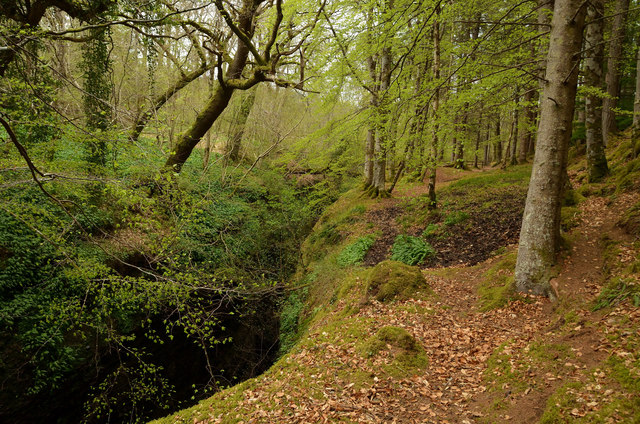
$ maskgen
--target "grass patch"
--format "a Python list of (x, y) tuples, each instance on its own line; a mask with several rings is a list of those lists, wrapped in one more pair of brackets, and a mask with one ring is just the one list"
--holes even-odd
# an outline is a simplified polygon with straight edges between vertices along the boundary
[(454, 211), (452, 212), (446, 216), (443, 222), (444, 226), (449, 227), (463, 222), (469, 219), (469, 214), (465, 212), (459, 211)]

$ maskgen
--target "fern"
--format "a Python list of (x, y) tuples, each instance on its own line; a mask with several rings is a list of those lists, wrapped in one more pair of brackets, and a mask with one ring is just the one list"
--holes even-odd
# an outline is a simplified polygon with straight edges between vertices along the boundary
[(393, 260), (402, 262), (408, 265), (415, 265), (423, 262), (426, 258), (435, 256), (436, 252), (434, 248), (431, 245), (420, 238), (406, 235), (398, 235), (395, 240), (392, 250), (392, 254), (391, 259)]
[(337, 261), (338, 265), (344, 267), (361, 263), (369, 250), (374, 243), (377, 237), (372, 234), (358, 238), (354, 243), (353, 243), (346, 246), (338, 256)]

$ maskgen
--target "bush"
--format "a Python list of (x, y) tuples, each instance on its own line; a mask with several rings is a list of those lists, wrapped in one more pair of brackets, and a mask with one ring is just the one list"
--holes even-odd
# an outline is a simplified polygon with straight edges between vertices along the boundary
[(402, 262), (408, 265), (416, 265), (421, 263), (428, 257), (435, 256), (436, 252), (434, 248), (431, 245), (420, 238), (406, 235), (398, 235), (392, 247), (392, 260)]

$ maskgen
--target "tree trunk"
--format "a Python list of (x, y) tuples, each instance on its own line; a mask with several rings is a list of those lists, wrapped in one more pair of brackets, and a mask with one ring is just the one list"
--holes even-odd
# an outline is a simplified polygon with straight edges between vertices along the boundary
[(256, 93), (257, 89), (253, 88), (244, 93), (242, 98), (239, 112), (236, 117), (233, 134), (226, 147), (226, 153), (230, 161), (235, 163), (239, 160), (241, 147), (247, 120), (255, 102)]
[(369, 188), (373, 183), (373, 164), (374, 156), (375, 134), (375, 130), (370, 127), (367, 132), (365, 151), (364, 176), (364, 184), (365, 188)]
[[(454, 161), (454, 168), (461, 169), (466, 169), (466, 165), (464, 161), (464, 144), (463, 140), (467, 137), (463, 137), (457, 141), (455, 156)], [(464, 106), (464, 110), (462, 118), (462, 127), (457, 127), (456, 131), (460, 131), (462, 133), (466, 135), (467, 131), (468, 116), (468, 112), (469, 102), (465, 102)]]
[[(602, 97), (588, 90), (585, 100), (585, 118), (587, 162), (589, 182), (598, 182), (609, 173), (604, 148), (602, 125), (603, 118), (602, 113)], [(584, 68), (584, 86), (599, 90), (602, 85), (602, 74), (604, 55), (604, 0), (592, 0), (588, 9), (588, 14), (590, 22), (587, 26), (585, 39), (586, 49), (586, 58)]]
[(381, 94), (377, 111), (376, 128), (374, 148), (373, 177), (373, 184), (374, 190), (372, 194), (374, 197), (379, 196), (384, 196), (386, 193), (386, 138), (388, 131), (387, 127), (389, 116), (389, 104), (390, 100), (388, 91), (391, 79), (391, 51), (389, 47), (385, 47), (382, 51), (380, 61), (380, 92)]
[[(436, 172), (439, 140), (438, 139), (438, 133), (439, 129), (438, 118), (440, 98), (440, 89), (436, 88), (433, 100), (433, 116), (434, 122), (433, 135), (431, 143), (431, 149), (429, 157), (428, 170), (428, 192), (429, 202), (428, 209), (434, 209), (437, 207), (436, 188)], [(434, 79), (437, 83), (440, 78), (441, 55), (440, 48), (440, 25), (438, 19), (440, 12), (440, 7), (436, 5), (436, 19), (433, 24), (433, 44), (434, 52), (433, 71)]]
[[(175, 172), (179, 172), (195, 147), (226, 108), (233, 93), (234, 89), (229, 86), (218, 84), (203, 110), (199, 113), (194, 123), (180, 138), (171, 152), (165, 164), (165, 168), (171, 169)], [(249, 48), (242, 41), (238, 39), (235, 55), (226, 73), (226, 80), (240, 78), (246, 65), (249, 52)], [(253, 20), (257, 7), (254, 1), (245, 1), (238, 25), (239, 30), (251, 36), (253, 32)]]
[(563, 189), (563, 177), (566, 173), (567, 154), (572, 128), (580, 55), (586, 10), (582, 0), (556, 1), (552, 23), (544, 89), (541, 99), (541, 114), (535, 155), (522, 224), (515, 274), (516, 289), (521, 292), (552, 296), (549, 280), (551, 275), (551, 267), (555, 264), (560, 238), (560, 212)]
[(500, 116), (497, 117), (496, 127), (495, 132), (496, 130), (496, 141), (494, 145), (494, 154), (495, 158), (494, 158), (496, 163), (499, 164), (502, 162), (502, 142), (500, 136), (501, 138), (501, 123)]
[(520, 149), (519, 147), (518, 163), (522, 164), (527, 162), (527, 155), (529, 151), (532, 136), (532, 132), (531, 128), (533, 124), (533, 120), (535, 119), (535, 111), (533, 105), (534, 92), (533, 88), (531, 88), (525, 92), (524, 97), (525, 106), (524, 109), (524, 126), (521, 130)]
[(514, 126), (515, 120), (513, 119), (512, 118), (510, 126), (509, 135), (505, 151), (503, 161), (501, 167), (502, 169), (506, 169), (507, 165), (511, 162), (511, 155), (513, 150), (512, 147), (514, 132)]
[(640, 48), (638, 48), (637, 53), (636, 78), (636, 84), (634, 102), (633, 130), (633, 136), (632, 136), (634, 144), (633, 147), (633, 154), (635, 159), (640, 153), (640, 146), (638, 146), (638, 140), (640, 140)]
[(607, 146), (609, 134), (617, 130), (617, 126), (615, 120), (615, 113), (613, 109), (617, 106), (617, 100), (620, 88), (620, 83), (622, 51), (624, 39), (626, 22), (629, 6), (629, 0), (616, 0), (615, 13), (609, 47), (609, 54), (607, 63), (606, 84), (607, 92), (608, 96), (604, 100), (602, 115), (603, 122), (602, 127), (604, 142)]
[(519, 121), (518, 97), (516, 97), (516, 102), (514, 111), (513, 124), (512, 129), (513, 127), (512, 141), (510, 161), (510, 165), (516, 165), (518, 162), (517, 158), (518, 148)]

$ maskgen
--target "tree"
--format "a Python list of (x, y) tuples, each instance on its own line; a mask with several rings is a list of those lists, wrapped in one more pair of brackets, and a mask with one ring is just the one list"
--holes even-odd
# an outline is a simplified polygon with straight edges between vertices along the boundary
[[(247, 90), (261, 82), (268, 81), (280, 86), (298, 88), (298, 84), (277, 77), (277, 71), (283, 59), (296, 54), (304, 43), (310, 31), (315, 25), (315, 21), (301, 29), (293, 29), (293, 21), (289, 25), (291, 29), (285, 32), (278, 45), (277, 52), (272, 52), (281, 33), (280, 28), (283, 18), (282, 0), (276, 0), (275, 4), (260, 0), (243, 0), (235, 9), (235, 17), (226, 8), (222, 0), (215, 0), (215, 5), (229, 30), (235, 35), (237, 42), (233, 56), (218, 43), (213, 43), (221, 48), (213, 53), (219, 58), (215, 71), (218, 84), (204, 107), (200, 112), (191, 126), (182, 135), (170, 153), (165, 163), (165, 169), (179, 172), (195, 147), (226, 108), (235, 90)], [(272, 9), (271, 4), (276, 11), (271, 28), (261, 28), (255, 23), (259, 16)], [(265, 41), (261, 52), (255, 38), (256, 32), (262, 29)], [(253, 58), (251, 68), (247, 69), (250, 54)], [(321, 11), (316, 14), (316, 21)]]
[(604, 100), (603, 110), (602, 114), (603, 118), (602, 128), (605, 146), (607, 144), (609, 133), (617, 131), (617, 126), (615, 120), (615, 110), (619, 94), (620, 86), (622, 55), (622, 51), (625, 33), (625, 28), (629, 7), (629, 0), (616, 0), (615, 5), (615, 15), (613, 20), (607, 65), (606, 82), (607, 96)]
[(602, 128), (602, 96), (601, 92), (604, 55), (604, 0), (593, 0), (588, 9), (589, 23), (587, 27), (585, 39), (586, 49), (586, 57), (584, 67), (584, 82), (586, 90), (585, 107), (586, 145), (589, 182), (598, 182), (609, 173), (604, 148), (604, 142)]
[(580, 55), (586, 11), (585, 4), (579, 0), (568, 0), (555, 2), (543, 94), (541, 98), (541, 108), (539, 128), (531, 178), (523, 218), (515, 274), (516, 289), (521, 292), (552, 296), (550, 284), (550, 269), (554, 264), (560, 244), (560, 211), (566, 170), (568, 147), (572, 131), (572, 121), (574, 113)]
[[(636, 83), (634, 101), (633, 131), (633, 139), (636, 144), (640, 138), (640, 48), (638, 48), (636, 54), (637, 58), (636, 63)], [(640, 152), (640, 146), (634, 145), (634, 155), (637, 156)]]
[[(83, 59), (82, 63), (84, 88), (83, 95), (83, 101), (87, 128), (92, 131), (106, 131), (111, 125), (111, 100), (113, 88), (111, 76), (111, 61), (109, 53), (110, 49), (108, 42), (108, 29), (100, 28), (90, 30), (90, 39), (83, 46)], [(94, 165), (105, 166), (107, 150), (106, 142), (103, 137), (96, 137), (90, 144), (88, 151), (88, 161)]]

